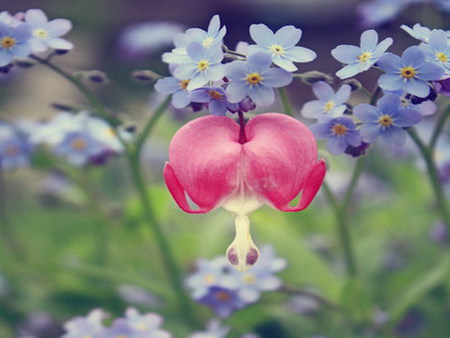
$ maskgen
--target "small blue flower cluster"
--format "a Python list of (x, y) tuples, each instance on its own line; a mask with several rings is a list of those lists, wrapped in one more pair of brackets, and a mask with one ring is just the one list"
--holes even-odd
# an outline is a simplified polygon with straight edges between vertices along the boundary
[(26, 57), (33, 53), (40, 53), (44, 52), (49, 48), (61, 51), (67, 51), (74, 47), (72, 43), (60, 37), (64, 35), (72, 28), (71, 21), (64, 19), (55, 19), (49, 21), (45, 13), (39, 9), (30, 9), (23, 13), (21, 12), (11, 16), (7, 11), (0, 12), (0, 67), (8, 67), (12, 62), (21, 58)]
[(0, 120), (0, 169), (6, 171), (29, 165), (29, 157), (33, 150), (33, 146), (29, 140), (29, 136), (26, 129), (26, 125), (20, 121), (13, 123), (7, 123)]
[(261, 296), (261, 292), (277, 290), (282, 284), (281, 280), (273, 274), (284, 269), (287, 264), (284, 259), (276, 257), (273, 248), (266, 245), (261, 249), (259, 261), (249, 271), (241, 272), (231, 268), (228, 261), (225, 257), (218, 257), (212, 260), (206, 260), (202, 259), (197, 262), (197, 271), (187, 278), (187, 284), (192, 290), (192, 298), (198, 302), (211, 308), (218, 317), (228, 317), (237, 310), (243, 309), (248, 305), (258, 301)]
[(94, 309), (85, 317), (75, 317), (64, 324), (65, 333), (61, 338), (68, 338), (91, 337), (99, 338), (122, 337), (127, 337), (146, 338), (150, 337), (161, 338), (169, 338), (173, 336), (166, 331), (160, 328), (163, 321), (162, 317), (155, 313), (140, 314), (135, 308), (130, 307), (126, 309), (124, 317), (114, 319), (110, 327), (106, 327), (103, 322), (108, 316), (102, 309)]
[(406, 138), (405, 129), (420, 122), (422, 116), (433, 114), (436, 108), (433, 102), (438, 94), (449, 96), (450, 74), (450, 33), (439, 29), (432, 30), (416, 24), (413, 28), (402, 26), (404, 30), (422, 42), (417, 46), (411, 46), (404, 51), (401, 57), (386, 51), (393, 42), (390, 37), (378, 43), (378, 32), (369, 29), (361, 34), (360, 46), (341, 45), (330, 51), (333, 57), (345, 65), (335, 74), (341, 79), (346, 79), (372, 68), (376, 68), (384, 72), (378, 79), (378, 86), (383, 90), (384, 94), (375, 105), (364, 103), (352, 107), (347, 103), (351, 94), (351, 87), (347, 84), (342, 85), (336, 93), (328, 83), (321, 81), (314, 83), (312, 89), (318, 100), (307, 102), (300, 111), (304, 117), (317, 119), (317, 123), (310, 127), (317, 138), (327, 140), (327, 149), (334, 154), (348, 153), (353, 156), (362, 155), (371, 143), (380, 137), (389, 145), (393, 147), (402, 145)]
[[(156, 83), (155, 88), (159, 93), (172, 94), (172, 103), (175, 108), (183, 108), (194, 103), (206, 105), (212, 115), (225, 115), (227, 111), (234, 113), (238, 111), (247, 111), (259, 106), (263, 107), (273, 104), (275, 100), (274, 88), (286, 86), (291, 82), (293, 77), (292, 72), (298, 70), (293, 62), (309, 62), (316, 58), (316, 54), (307, 48), (296, 46), (302, 36), (302, 31), (294, 26), (284, 26), (274, 33), (265, 24), (255, 24), (250, 26), (250, 35), (256, 44), (250, 45), (241, 43), (237, 51), (231, 51), (223, 45), (223, 39), (226, 33), (226, 27), (220, 27), (220, 17), (216, 14), (211, 20), (207, 31), (192, 27), (174, 38), (175, 47), (171, 52), (163, 53), (162, 60), (168, 64), (172, 76), (161, 79)], [(223, 63), (226, 58), (230, 62)]]

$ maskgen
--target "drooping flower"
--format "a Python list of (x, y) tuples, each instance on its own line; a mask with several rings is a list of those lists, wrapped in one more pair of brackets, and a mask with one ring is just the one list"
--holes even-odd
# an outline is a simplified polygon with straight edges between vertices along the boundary
[(360, 47), (349, 45), (339, 45), (331, 51), (332, 56), (337, 60), (347, 65), (337, 72), (336, 75), (341, 79), (345, 79), (367, 70), (375, 64), (380, 57), (389, 47), (393, 42), (392, 38), (386, 38), (378, 44), (378, 33), (374, 30), (368, 30), (361, 33), (360, 43)]
[(203, 87), (191, 91), (188, 95), (189, 100), (193, 102), (203, 103), (207, 104), (209, 110), (212, 115), (220, 116), (224, 116), (227, 111), (236, 112), (239, 108), (238, 103), (231, 103), (227, 100), (225, 90), (220, 87)]
[(221, 62), (223, 58), (223, 53), (220, 46), (213, 46), (209, 48), (206, 48), (198, 42), (191, 42), (186, 46), (187, 55), (190, 57), (191, 61), (180, 65), (175, 69), (174, 74), (175, 77), (182, 80), (190, 80), (186, 88), (189, 91), (204, 86), (210, 81), (218, 81), (224, 77), (224, 66)]
[(401, 57), (391, 53), (386, 53), (380, 57), (377, 63), (380, 68), (386, 72), (378, 80), (378, 85), (385, 90), (394, 91), (401, 89), (413, 95), (420, 97), (426, 97), (430, 92), (430, 85), (427, 81), (439, 80), (444, 73), (442, 67), (429, 63), (425, 61), (425, 53), (417, 46), (411, 46), (404, 51)]
[(0, 20), (0, 67), (6, 66), (16, 59), (22, 57), (28, 56), (31, 52), (31, 47), (29, 41), (31, 37), (31, 30), (28, 24), (21, 23), (15, 26), (10, 26)]
[(31, 28), (32, 34), (32, 38), (30, 41), (33, 52), (44, 52), (48, 47), (60, 50), (69, 50), (73, 48), (73, 44), (70, 42), (61, 38), (60, 36), (65, 35), (73, 27), (70, 21), (66, 19), (54, 19), (49, 22), (45, 13), (39, 9), (28, 9), (25, 14), (25, 21)]
[(274, 64), (290, 72), (295, 71), (299, 69), (294, 65), (294, 62), (309, 62), (315, 59), (317, 54), (313, 51), (304, 47), (296, 46), (300, 39), (302, 34), (302, 30), (290, 25), (282, 27), (275, 33), (263, 24), (254, 24), (250, 26), (250, 35), (257, 45), (250, 45), (248, 48), (248, 53), (253, 54), (259, 52), (263, 52), (269, 54)]
[(269, 55), (260, 52), (250, 55), (246, 61), (234, 61), (225, 65), (226, 76), (231, 80), (226, 89), (228, 100), (233, 103), (238, 103), (248, 96), (253, 100), (256, 105), (263, 106), (267, 106), (273, 103), (275, 99), (273, 88), (283, 87), (289, 84), (292, 80), (292, 74), (282, 69), (270, 67), (272, 62)]
[(345, 102), (349, 99), (351, 92), (351, 87), (348, 85), (342, 85), (336, 93), (335, 93), (332, 87), (324, 81), (320, 81), (313, 84), (312, 88), (315, 95), (319, 100), (316, 100), (305, 103), (300, 113), (305, 117), (310, 118), (315, 118), (320, 120), (324, 117), (337, 117), (342, 116), (347, 107), (346, 108)]
[[(274, 113), (260, 115), (249, 120), (245, 127), (226, 117), (208, 116), (191, 121), (180, 129), (172, 139), (169, 149), (169, 160), (164, 169), (164, 177), (169, 190), (179, 207), (188, 213), (206, 213), (221, 206), (235, 215), (236, 237), (227, 250), (227, 256), (232, 265), (243, 271), (256, 263), (259, 253), (250, 236), (248, 215), (265, 203), (281, 211), (301, 211), (309, 205), (320, 187), (324, 177), (326, 168), (323, 161), (317, 161), (317, 147), (314, 137), (307, 127), (297, 120), (286, 115)], [(296, 206), (288, 205), (298, 194), (302, 191), (301, 199)], [(199, 208), (190, 207), (186, 198), (186, 193)]]
[(361, 145), (361, 137), (358, 130), (356, 129), (356, 125), (350, 117), (340, 116), (342, 117), (324, 119), (319, 123), (310, 126), (310, 129), (318, 139), (323, 139), (327, 140), (327, 149), (333, 154), (340, 154), (345, 152), (348, 146), (356, 147)]
[(433, 30), (429, 36), (429, 42), (421, 44), (420, 46), (425, 52), (427, 61), (433, 63), (442, 67), (446, 73), (446, 74), (450, 75), (450, 45), (447, 33), (442, 30)]
[(360, 104), (354, 108), (354, 114), (358, 119), (362, 121), (361, 135), (364, 142), (373, 143), (378, 137), (382, 137), (385, 142), (393, 146), (400, 146), (406, 141), (406, 134), (403, 128), (409, 127), (418, 123), (421, 118), (421, 114), (415, 110), (402, 108), (400, 97), (394, 94), (389, 94), (382, 97), (377, 103), (376, 107), (369, 104)]

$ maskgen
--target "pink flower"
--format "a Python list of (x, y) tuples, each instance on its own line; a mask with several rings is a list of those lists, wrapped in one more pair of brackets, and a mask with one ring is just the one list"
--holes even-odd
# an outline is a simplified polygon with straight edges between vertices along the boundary
[[(283, 114), (267, 113), (255, 117), (249, 120), (244, 127), (227, 117), (215, 116), (202, 117), (192, 121), (181, 128), (172, 139), (169, 150), (169, 160), (164, 169), (164, 177), (168, 188), (179, 207), (189, 213), (206, 213), (221, 206), (235, 215), (236, 236), (234, 240), (227, 250), (227, 256), (231, 264), (243, 272), (254, 264), (258, 258), (259, 252), (251, 238), (249, 229), (250, 225), (248, 215), (265, 204), (282, 211), (301, 211), (309, 205), (319, 189), (325, 176), (326, 168), (323, 160), (317, 161), (317, 146), (314, 137), (307, 127), (296, 119)], [(291, 207), (290, 202), (302, 191), (301, 197), (297, 205)], [(188, 202), (186, 194), (199, 208), (193, 209)]]

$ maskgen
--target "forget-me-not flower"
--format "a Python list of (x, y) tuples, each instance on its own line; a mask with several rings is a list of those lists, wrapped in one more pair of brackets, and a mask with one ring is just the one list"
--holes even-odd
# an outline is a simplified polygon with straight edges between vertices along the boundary
[(425, 53), (419, 46), (411, 46), (404, 51), (401, 57), (391, 53), (387, 53), (381, 56), (377, 63), (380, 68), (386, 72), (378, 80), (378, 85), (383, 89), (391, 91), (403, 90), (410, 94), (423, 98), (428, 96), (430, 92), (430, 85), (427, 81), (439, 80), (444, 73), (443, 68), (437, 65), (425, 61)]
[(26, 135), (22, 133), (14, 126), (10, 124), (0, 122), (0, 170), (10, 170), (28, 165), (30, 156), (33, 148)]
[(228, 317), (237, 310), (243, 309), (247, 304), (239, 295), (236, 290), (234, 290), (217, 286), (211, 286), (206, 294), (197, 300), (200, 303), (209, 307), (214, 311), (216, 315), (222, 318)]
[(91, 337), (101, 337), (102, 334), (104, 334), (105, 328), (103, 325), (103, 320), (105, 320), (107, 316), (103, 310), (99, 309), (94, 309), (85, 317), (76, 317), (68, 321), (64, 324), (64, 328), (66, 332), (61, 338), (68, 338)]
[(341, 79), (345, 79), (367, 70), (372, 67), (393, 42), (392, 38), (386, 38), (378, 44), (378, 33), (374, 30), (368, 30), (361, 33), (360, 43), (360, 47), (349, 45), (339, 45), (331, 51), (332, 56), (337, 60), (347, 65), (337, 72), (336, 75)]
[(0, 67), (6, 66), (16, 59), (22, 57), (28, 56), (31, 52), (31, 46), (29, 41), (31, 37), (31, 29), (29, 25), (22, 23), (15, 26), (10, 26), (5, 23), (0, 21)]
[(421, 119), (421, 114), (415, 110), (403, 108), (400, 97), (394, 94), (387, 94), (377, 102), (377, 106), (373, 106), (369, 104), (360, 104), (354, 108), (354, 115), (362, 122), (362, 126), (360, 130), (363, 142), (373, 143), (379, 136), (388, 144), (395, 146), (403, 145), (406, 139), (406, 131), (402, 128), (410, 127), (418, 123)]
[(442, 30), (433, 30), (430, 34), (428, 43), (424, 43), (419, 46), (425, 51), (427, 61), (438, 65), (442, 67), (446, 73), (450, 75), (450, 40), (449, 40), (446, 32)]
[[(188, 95), (187, 87), (189, 83), (189, 80), (181, 80), (172, 76), (170, 77), (165, 77), (157, 81), (154, 88), (158, 92), (164, 94), (172, 94), (171, 102), (174, 107), (179, 109), (184, 108), (191, 102)], [(173, 75), (176, 66), (169, 65), (169, 69)]]
[(45, 13), (39, 9), (31, 9), (26, 11), (25, 16), (25, 22), (31, 27), (32, 33), (32, 37), (30, 41), (33, 52), (44, 52), (49, 47), (60, 50), (68, 50), (72, 49), (73, 45), (72, 43), (59, 37), (66, 34), (72, 27), (72, 25), (70, 21), (66, 19), (56, 19), (49, 21)]
[(53, 148), (53, 152), (58, 155), (66, 158), (68, 162), (76, 166), (82, 166), (88, 164), (90, 160), (98, 156), (102, 153), (103, 149), (102, 145), (96, 140), (88, 132), (74, 132), (66, 134), (63, 140)]
[(292, 72), (298, 69), (293, 62), (310, 62), (316, 58), (316, 53), (313, 51), (304, 47), (295, 46), (299, 41), (302, 34), (302, 30), (290, 25), (282, 27), (275, 33), (263, 24), (254, 24), (250, 26), (250, 33), (251, 37), (257, 44), (248, 46), (248, 53), (253, 54), (259, 52), (264, 52), (269, 54), (274, 64), (288, 71)]
[(189, 91), (203, 86), (210, 81), (212, 82), (220, 80), (224, 77), (224, 66), (221, 62), (223, 58), (223, 53), (220, 46), (213, 46), (207, 48), (197, 42), (191, 42), (186, 46), (187, 55), (190, 57), (191, 61), (180, 65), (175, 69), (174, 74), (175, 77), (182, 80), (190, 80), (186, 88)]
[(340, 116), (342, 117), (324, 119), (319, 123), (310, 126), (310, 129), (317, 138), (327, 140), (327, 148), (330, 153), (335, 154), (339, 154), (344, 153), (348, 146), (356, 147), (361, 145), (361, 136), (358, 130), (356, 129), (356, 125), (350, 117)]
[(411, 28), (406, 25), (401, 25), (400, 28), (402, 29), (414, 38), (419, 40), (423, 42), (429, 42), (429, 36), (431, 32), (431, 29), (418, 23), (417, 23)]
[(263, 106), (267, 106), (273, 103), (275, 99), (273, 88), (283, 87), (289, 84), (292, 80), (292, 74), (283, 69), (277, 68), (271, 68), (272, 61), (270, 56), (265, 53), (259, 52), (249, 56), (247, 61), (234, 61), (225, 65), (226, 75), (231, 81), (226, 88), (227, 97), (230, 102), (235, 103), (241, 102), (247, 95), (253, 100), (256, 105)]
[(225, 90), (220, 87), (204, 87), (193, 90), (189, 93), (188, 97), (190, 101), (199, 103), (203, 103), (207, 104), (209, 110), (212, 115), (221, 116), (225, 116), (227, 110), (231, 112), (236, 112), (239, 108), (238, 103), (231, 103), (227, 100)]
[(312, 85), (312, 89), (318, 100), (309, 101), (302, 107), (301, 114), (307, 118), (315, 118), (320, 120), (324, 117), (337, 117), (342, 116), (347, 107), (344, 103), (349, 99), (351, 92), (351, 87), (348, 85), (341, 86), (337, 92), (334, 92), (333, 88), (327, 83), (323, 81), (319, 81)]
[(214, 15), (211, 19), (207, 31), (197, 28), (191, 28), (186, 31), (186, 37), (189, 42), (195, 41), (200, 43), (206, 48), (216, 45), (221, 45), (224, 37), (226, 33), (226, 26), (220, 27), (220, 19), (219, 15)]

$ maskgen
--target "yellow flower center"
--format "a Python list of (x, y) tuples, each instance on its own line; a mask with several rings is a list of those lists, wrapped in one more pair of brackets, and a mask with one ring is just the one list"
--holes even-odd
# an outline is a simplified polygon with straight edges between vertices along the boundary
[(254, 274), (250, 273), (246, 273), (243, 277), (243, 281), (247, 284), (253, 284), (256, 280), (256, 276)]
[(204, 71), (209, 68), (209, 62), (206, 60), (202, 60), (198, 62), (197, 66), (200, 71)]
[(71, 143), (72, 148), (76, 150), (81, 150), (85, 149), (87, 145), (86, 141), (80, 138), (75, 138)]
[(15, 39), (11, 37), (3, 37), (0, 42), (1, 46), (4, 48), (12, 48), (16, 43)]
[(216, 298), (221, 302), (227, 302), (231, 299), (230, 294), (225, 291), (217, 291), (215, 294)]
[(224, 96), (218, 92), (214, 90), (210, 90), (208, 94), (211, 95), (209, 96), (215, 100), (219, 100)]
[(259, 84), (262, 80), (262, 78), (260, 74), (255, 72), (256, 73), (251, 73), (247, 75), (246, 80), (250, 85), (255, 85)]
[(371, 59), (372, 55), (370, 52), (364, 52), (364, 53), (358, 56), (359, 62), (361, 63), (365, 63)]
[(189, 80), (183, 80), (179, 82), (179, 85), (182, 89), (186, 89), (189, 83)]
[(206, 274), (203, 279), (204, 279), (205, 284), (209, 285), (213, 284), (216, 279), (216, 278), (215, 274), (211, 273), (210, 274)]
[(437, 60), (443, 62), (447, 62), (448, 60), (448, 58), (446, 54), (441, 52), (437, 53), (436, 56)]
[(327, 102), (326, 102), (323, 108), (325, 112), (329, 112), (330, 111), (334, 108), (335, 104), (335, 102), (331, 100)]
[(345, 135), (347, 132), (347, 127), (341, 124), (335, 124), (332, 128), (332, 133), (336, 135)]
[(213, 45), (214, 41), (215, 40), (211, 37), (208, 37), (204, 39), (201, 44), (205, 47), (208, 48), (212, 45)]
[(384, 115), (380, 116), (380, 117), (378, 121), (380, 125), (381, 124), (383, 127), (387, 127), (391, 125), (392, 125), (393, 121), (392, 117), (388, 115)]
[(33, 32), (33, 36), (34, 36), (38, 38), (44, 39), (48, 37), (48, 31), (45, 30), (41, 28), (39, 29), (35, 29)]
[(407, 67), (403, 67), (400, 71), (401, 76), (407, 79), (409, 79), (415, 76), (416, 72), (416, 71), (413, 67), (409, 66)]
[(270, 50), (271, 50), (273, 54), (278, 55), (282, 55), (284, 52), (284, 50), (282, 46), (280, 45), (272, 45), (271, 47), (270, 45)]

